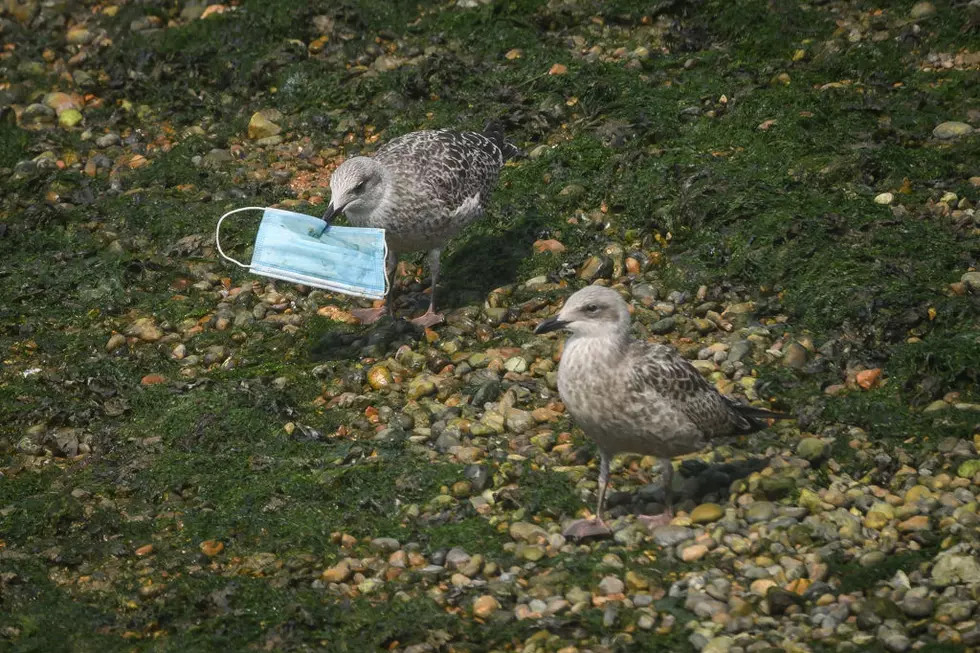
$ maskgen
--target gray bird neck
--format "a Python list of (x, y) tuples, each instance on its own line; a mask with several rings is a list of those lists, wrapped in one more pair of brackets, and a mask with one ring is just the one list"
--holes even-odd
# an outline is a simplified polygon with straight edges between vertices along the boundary
[(629, 332), (625, 330), (615, 329), (605, 333), (597, 334), (571, 334), (566, 343), (565, 348), (566, 352), (571, 353), (580, 351), (585, 352), (594, 357), (618, 357), (623, 355), (628, 347), (631, 340)]

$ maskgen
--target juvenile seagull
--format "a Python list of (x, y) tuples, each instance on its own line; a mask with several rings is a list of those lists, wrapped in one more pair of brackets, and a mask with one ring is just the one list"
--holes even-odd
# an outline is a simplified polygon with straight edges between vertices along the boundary
[(543, 320), (535, 330), (535, 334), (565, 329), (572, 333), (565, 344), (558, 371), (558, 387), (561, 398), (575, 421), (599, 447), (600, 465), (598, 504), (594, 518), (574, 521), (565, 531), (564, 535), (577, 538), (609, 534), (602, 518), (611, 458), (618, 453), (631, 452), (663, 458), (666, 510), (662, 515), (639, 517), (650, 526), (668, 523), (673, 518), (671, 485), (673, 469), (670, 458), (698, 451), (714, 438), (755, 432), (766, 427), (759, 419), (788, 417), (784, 415), (735, 403), (717, 392), (691, 364), (670, 347), (633, 339), (629, 333), (630, 315), (626, 303), (614, 289), (591, 285), (572, 295), (557, 316)]
[[(504, 140), (501, 124), (491, 120), (481, 132), (462, 132), (445, 129), (417, 131), (400, 136), (381, 147), (373, 157), (358, 156), (347, 160), (334, 171), (330, 179), (331, 200), (322, 219), (329, 224), (338, 213), (344, 213), (353, 226), (385, 229), (389, 252), (385, 267), (390, 289), (398, 253), (428, 250), (432, 280), (430, 302), (427, 313), (411, 321), (425, 327), (442, 322), (443, 317), (434, 310), (441, 250), (448, 240), (464, 227), (482, 216), (504, 162), (521, 152)], [(380, 319), (386, 309), (382, 308), (353, 311), (364, 325)], [(386, 302), (388, 314), (393, 314), (390, 292)]]

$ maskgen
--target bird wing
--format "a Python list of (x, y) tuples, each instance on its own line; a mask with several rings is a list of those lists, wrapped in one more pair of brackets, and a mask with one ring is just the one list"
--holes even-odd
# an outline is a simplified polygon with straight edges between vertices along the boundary
[(628, 384), (631, 392), (650, 396), (661, 402), (666, 401), (700, 430), (705, 437), (722, 436), (753, 432), (762, 428), (760, 424), (739, 414), (732, 402), (719, 393), (700, 373), (697, 369), (670, 347), (638, 341), (631, 343), (630, 357), (631, 361)]
[(448, 130), (428, 130), (406, 134), (394, 139), (378, 150), (375, 157), (402, 180), (410, 180), (414, 188), (425, 189), (420, 195), (427, 204), (424, 208), (426, 212), (440, 216), (444, 219), (463, 225), (479, 217), (497, 179), (504, 155), (492, 140), (480, 133)]

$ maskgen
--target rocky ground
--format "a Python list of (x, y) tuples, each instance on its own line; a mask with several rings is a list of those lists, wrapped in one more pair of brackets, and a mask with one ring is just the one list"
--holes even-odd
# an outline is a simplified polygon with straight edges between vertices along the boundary
[[(543, 0), (429, 2), (119, 2), (8, 0), (0, 19), (0, 348), (0, 649), (15, 651), (163, 650), (492, 651), (980, 651), (980, 263), (980, 106), (980, 4), (773, 0), (644, 3)], [(343, 158), (410, 130), (440, 126), (476, 128), (495, 115), (528, 155), (505, 168), (487, 218), (456, 239), (443, 258), (445, 324), (421, 332), (402, 320), (362, 328), (350, 317), (351, 299), (248, 275), (217, 258), (212, 231), (219, 215), (244, 205), (276, 205), (319, 216), (331, 171)], [(602, 542), (566, 542), (561, 527), (595, 505), (597, 452), (566, 415), (555, 386), (562, 337), (532, 335), (533, 327), (587, 282), (611, 285), (632, 301), (636, 336), (674, 345), (723, 392), (797, 418), (675, 462), (678, 515), (671, 525), (646, 532), (632, 515), (660, 510), (663, 493), (656, 459), (633, 455), (615, 459), (610, 504), (615, 536)], [(428, 282), (420, 254), (399, 264), (399, 317), (421, 314)], [(258, 216), (228, 226), (228, 245), (247, 259)]]

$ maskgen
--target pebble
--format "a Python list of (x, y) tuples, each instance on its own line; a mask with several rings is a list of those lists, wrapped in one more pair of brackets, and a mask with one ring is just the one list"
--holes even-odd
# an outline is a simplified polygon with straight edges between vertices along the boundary
[(473, 604), (473, 614), (477, 617), (483, 618), (485, 619), (493, 615), (501, 607), (499, 602), (493, 595), (482, 595), (475, 600)]
[(657, 544), (663, 547), (671, 547), (694, 537), (694, 531), (688, 527), (669, 525), (655, 527), (652, 532), (652, 537)]
[(708, 547), (702, 544), (695, 544), (684, 548), (681, 553), (681, 557), (684, 562), (691, 562), (699, 560), (705, 556), (709, 551)]
[(515, 522), (510, 527), (509, 532), (511, 539), (533, 544), (537, 544), (548, 541), (548, 533), (542, 527), (526, 522)]
[(622, 594), (625, 590), (625, 583), (617, 577), (613, 576), (606, 576), (599, 582), (599, 591), (606, 596)]
[(938, 587), (944, 587), (958, 583), (971, 584), (980, 583), (980, 562), (973, 556), (955, 553), (946, 553), (937, 557), (931, 573), (932, 580)]
[(260, 140), (276, 136), (282, 131), (281, 127), (273, 122), (269, 111), (260, 111), (254, 113), (251, 117), (248, 126), (248, 137), (253, 140)]
[(724, 516), (724, 511), (720, 505), (712, 503), (698, 505), (691, 513), (690, 516), (691, 521), (696, 524), (703, 524), (717, 521)]
[(106, 344), (105, 349), (108, 352), (112, 352), (118, 349), (126, 344), (126, 337), (121, 334), (117, 333), (111, 336)]
[(751, 504), (745, 514), (745, 519), (751, 524), (770, 520), (775, 516), (776, 510), (775, 505), (769, 502), (762, 501)]
[(943, 140), (948, 140), (970, 135), (974, 130), (972, 126), (966, 123), (953, 121), (947, 121), (936, 126), (932, 132), (934, 137)]
[(824, 457), (828, 446), (819, 438), (809, 437), (799, 441), (796, 448), (796, 452), (798, 456), (810, 462), (814, 462), (819, 460)]
[(925, 1), (915, 3), (909, 13), (909, 17), (914, 20), (917, 20), (931, 16), (936, 13), (936, 8), (931, 2)]
[(325, 582), (332, 583), (338, 583), (345, 582), (352, 574), (349, 562), (344, 560), (331, 567), (323, 571), (320, 578)]
[(164, 335), (162, 330), (154, 322), (153, 318), (139, 318), (127, 327), (125, 331), (126, 335), (134, 337), (146, 342), (154, 342), (160, 340)]

